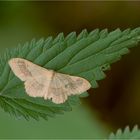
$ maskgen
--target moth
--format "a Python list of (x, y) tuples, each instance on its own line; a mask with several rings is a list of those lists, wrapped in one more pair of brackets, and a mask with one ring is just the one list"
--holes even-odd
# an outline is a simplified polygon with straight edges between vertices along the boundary
[(48, 99), (52, 99), (52, 102), (59, 104), (64, 103), (68, 98), (68, 96), (73, 95), (78, 95), (84, 92), (90, 88), (91, 86), (89, 82), (85, 79), (81, 77), (75, 76), (70, 75), (56, 72), (53, 70), (47, 69), (33, 63), (25, 59), (19, 58), (12, 58), (8, 62), (13, 72), (20, 80), (24, 81), (25, 89), (27, 94), (32, 97), (42, 97), (46, 100)]

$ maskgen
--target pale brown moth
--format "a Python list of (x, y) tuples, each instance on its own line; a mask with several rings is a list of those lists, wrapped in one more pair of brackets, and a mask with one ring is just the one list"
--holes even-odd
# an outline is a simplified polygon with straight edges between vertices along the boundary
[(42, 97), (46, 100), (48, 99), (52, 99), (52, 103), (53, 102), (57, 104), (64, 103), (68, 98), (68, 96), (73, 95), (78, 95), (84, 92), (90, 88), (91, 86), (89, 82), (85, 79), (81, 77), (68, 75), (69, 74), (64, 74), (56, 72), (55, 71), (44, 68), (29, 61), (21, 58), (13, 58), (9, 60), (9, 64), (13, 72), (17, 77), (23, 81), (24, 81), (25, 89), (28, 95), (32, 97)]

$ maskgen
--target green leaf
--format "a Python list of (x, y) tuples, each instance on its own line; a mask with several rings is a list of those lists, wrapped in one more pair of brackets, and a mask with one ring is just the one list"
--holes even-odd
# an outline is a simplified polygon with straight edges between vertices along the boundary
[(28, 96), (25, 92), (24, 86), (23, 82), (16, 77), (11, 70), (8, 64), (9, 59), (17, 57), (23, 58), (31, 61), (45, 68), (52, 69), (58, 72), (69, 74), (76, 76), (80, 76), (88, 80), (91, 84), (93, 89), (98, 87), (97, 81), (106, 78), (104, 71), (110, 69), (110, 64), (119, 60), (121, 56), (129, 52), (128, 49), (137, 45), (140, 39), (140, 28), (137, 28), (133, 30), (128, 29), (123, 31), (117, 29), (109, 33), (107, 29), (100, 31), (96, 29), (88, 33), (87, 30), (83, 30), (77, 37), (75, 32), (70, 33), (65, 38), (63, 33), (61, 33), (55, 38), (49, 37), (46, 39), (41, 39), (37, 41), (34, 38), (30, 43), (26, 42), (23, 46), (19, 45), (14, 49), (9, 49), (5, 51), (5, 53), (0, 56), (0, 104), (3, 109), (11, 114), (13, 114), (18, 117), (23, 117), (28, 120), (28, 119), (33, 118), (37, 120), (41, 117), (48, 120), (48, 117), (53, 117), (57, 114), (61, 114), (65, 111), (73, 110), (71, 106), (80, 103), (79, 97), (83, 97), (87, 96), (87, 92), (83, 93), (79, 96), (70, 96), (68, 100), (63, 104), (55, 104), (48, 100), (47, 101), (40, 98), (33, 98)]
[(132, 140), (136, 139), (140, 139), (140, 130), (139, 130), (137, 125), (135, 126), (134, 127), (130, 132), (130, 129), (128, 125), (124, 130), (123, 132), (121, 129), (118, 129), (116, 133), (117, 134), (112, 133), (110, 134), (109, 139), (109, 140), (113, 140), (118, 139), (116, 140), (127, 139)]

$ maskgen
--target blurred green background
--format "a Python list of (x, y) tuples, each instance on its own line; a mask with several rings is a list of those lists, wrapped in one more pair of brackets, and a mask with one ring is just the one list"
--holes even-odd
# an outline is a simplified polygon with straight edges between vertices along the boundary
[[(0, 113), (0, 138), (106, 138), (111, 131), (115, 131), (117, 128), (129, 125), (132, 127), (136, 124), (140, 124), (140, 113), (139, 109), (140, 105), (140, 87), (139, 89), (140, 81), (140, 47), (132, 49), (129, 55), (124, 56), (122, 60), (112, 65), (112, 70), (106, 72), (107, 76), (105, 80), (99, 81), (99, 89), (92, 89), (89, 91), (90, 95), (88, 98), (82, 100), (82, 104), (76, 107), (74, 107), (72, 112), (67, 112), (63, 115), (57, 115), (56, 118), (52, 118), (47, 122), (43, 120), (37, 122), (33, 120), (28, 122), (24, 120), (18, 120), (6, 113), (1, 108)], [(38, 39), (42, 37), (46, 38), (50, 35), (55, 36), (62, 31), (66, 35), (70, 32), (75, 31), (78, 33), (85, 28), (90, 31), (96, 28), (102, 29), (107, 28), (111, 31), (119, 27), (123, 30), (127, 28), (134, 28), (140, 26), (140, 2), (136, 1), (132, 2), (128, 1), (109, 2), (101, 1), (91, 1), (87, 2), (82, 1), (72, 2), (51, 2), (47, 1), (37, 2), (29, 1), (31, 2), (24, 1), (20, 2), (0, 1), (0, 49), (1, 53), (5, 51), (6, 48), (16, 47), (18, 43), (22, 44), (34, 38)]]

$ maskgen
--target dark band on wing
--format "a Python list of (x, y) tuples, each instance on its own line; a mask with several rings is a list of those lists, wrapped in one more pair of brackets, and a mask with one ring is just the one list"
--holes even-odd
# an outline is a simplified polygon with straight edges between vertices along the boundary
[(41, 84), (35, 80), (34, 80), (31, 85), (31, 87), (35, 89), (37, 92), (37, 90), (41, 90), (45, 87), (43, 86), (45, 85)]
[(20, 60), (19, 61), (18, 59), (17, 64), (21, 72), (26, 76), (32, 76), (31, 72), (28, 70), (28, 66), (26, 65), (24, 61)]
[[(63, 84), (64, 84), (65, 89), (75, 89), (83, 84), (83, 80), (82, 79), (78, 79), (75, 81), (71, 77), (63, 74), (62, 76), (59, 74), (59, 75), (56, 72), (57, 76), (56, 77), (54, 76), (55, 78), (57, 77), (57, 78), (59, 81), (63, 81)], [(57, 87), (59, 87), (58, 85)], [(64, 81), (66, 81), (64, 82)], [(55, 80), (56, 80), (56, 79)]]

